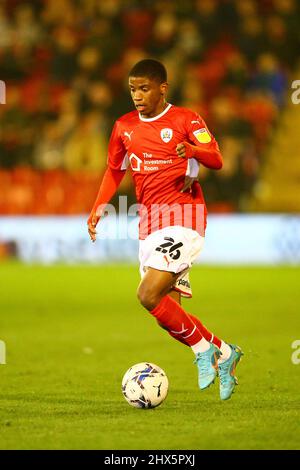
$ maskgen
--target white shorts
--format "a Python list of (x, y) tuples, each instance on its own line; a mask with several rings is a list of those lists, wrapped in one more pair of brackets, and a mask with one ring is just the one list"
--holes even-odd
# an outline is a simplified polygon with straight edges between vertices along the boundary
[(192, 297), (192, 292), (189, 280), (189, 270), (195, 260), (199, 255), (202, 250), (204, 242), (204, 237), (200, 236), (197, 232), (189, 228), (178, 226), (170, 226), (157, 231), (151, 234), (144, 240), (140, 240), (139, 247), (140, 273), (142, 278), (149, 267), (162, 271), (172, 272), (177, 274), (181, 273), (174, 285), (174, 289), (179, 292), (185, 297)]

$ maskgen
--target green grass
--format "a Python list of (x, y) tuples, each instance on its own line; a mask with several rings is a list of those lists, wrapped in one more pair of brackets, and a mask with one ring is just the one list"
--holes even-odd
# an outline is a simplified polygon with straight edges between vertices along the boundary
[[(222, 268), (194, 267), (191, 274), (195, 298), (184, 302), (185, 308), (199, 316), (206, 325), (218, 335), (241, 346), (246, 354), (237, 370), (240, 384), (231, 400), (221, 403), (217, 384), (202, 393), (197, 389), (197, 376), (191, 351), (168, 336), (139, 305), (135, 295), (139, 277), (137, 267), (133, 266), (58, 266), (50, 267), (1, 264), (0, 269), (0, 338), (7, 343), (7, 364), (0, 366), (0, 449), (276, 449), (299, 449), (300, 445), (300, 365), (293, 365), (291, 343), (300, 337), (299, 303), (299, 268)], [(149, 361), (159, 364), (167, 373), (170, 384), (168, 397), (160, 407), (152, 410), (133, 409), (125, 402), (120, 389), (122, 377), (129, 366), (140, 361)]]

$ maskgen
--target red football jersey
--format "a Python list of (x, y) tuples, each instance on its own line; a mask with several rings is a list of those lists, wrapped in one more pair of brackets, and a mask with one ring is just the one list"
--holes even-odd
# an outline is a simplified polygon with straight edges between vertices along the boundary
[(176, 152), (176, 146), (181, 142), (186, 141), (207, 151), (219, 151), (217, 142), (208, 130), (204, 121), (198, 114), (190, 110), (169, 104), (162, 113), (152, 118), (143, 118), (138, 111), (133, 111), (124, 115), (116, 121), (110, 139), (108, 151), (108, 167), (117, 170), (125, 169), (130, 166), (135, 186), (137, 201), (140, 205), (140, 238), (143, 239), (155, 230), (172, 225), (181, 225), (196, 230), (204, 237), (206, 222), (206, 209), (203, 194), (199, 183), (194, 183), (191, 189), (181, 193), (184, 184), (185, 176), (191, 172), (191, 159), (179, 157)]

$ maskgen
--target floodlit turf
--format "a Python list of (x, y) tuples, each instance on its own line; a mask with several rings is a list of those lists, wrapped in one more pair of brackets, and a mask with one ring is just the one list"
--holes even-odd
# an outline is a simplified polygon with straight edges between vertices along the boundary
[[(191, 351), (168, 336), (138, 304), (135, 294), (139, 279), (137, 266), (108, 266), (100, 267), (78, 266), (33, 267), (4, 263), (0, 267), (0, 338), (7, 343), (7, 365), (0, 365), (0, 449), (265, 449), (300, 449), (300, 412), (299, 408), (300, 366), (292, 363), (292, 342), (300, 337), (299, 305), (300, 301), (299, 282), (300, 268), (220, 268), (194, 267), (191, 276), (195, 298), (184, 302), (186, 309), (196, 314), (218, 335), (241, 346), (246, 354), (237, 369), (240, 384), (230, 401), (220, 402), (218, 383), (202, 393), (197, 389), (197, 375)], [(132, 408), (126, 403), (121, 393), (122, 376), (129, 366), (142, 361), (151, 361), (161, 366), (167, 373), (170, 384), (168, 397), (161, 406), (153, 410), (140, 410)]]

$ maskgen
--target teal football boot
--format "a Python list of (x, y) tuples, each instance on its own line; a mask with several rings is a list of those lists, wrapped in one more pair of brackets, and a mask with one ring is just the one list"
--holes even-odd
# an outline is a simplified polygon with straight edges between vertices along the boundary
[(196, 358), (194, 362), (198, 368), (198, 384), (200, 389), (203, 390), (209, 387), (214, 381), (217, 375), (218, 371), (218, 359), (221, 355), (220, 351), (214, 344), (210, 344), (210, 346), (208, 350), (204, 352), (198, 353), (196, 354)]
[(218, 364), (220, 383), (220, 396), (221, 400), (225, 400), (229, 399), (234, 391), (235, 385), (239, 384), (235, 375), (235, 371), (236, 367), (240, 360), (243, 354), (242, 350), (237, 346), (229, 344), (231, 350), (231, 355), (227, 360), (222, 363)]

